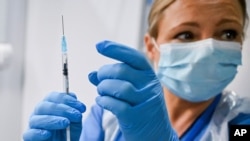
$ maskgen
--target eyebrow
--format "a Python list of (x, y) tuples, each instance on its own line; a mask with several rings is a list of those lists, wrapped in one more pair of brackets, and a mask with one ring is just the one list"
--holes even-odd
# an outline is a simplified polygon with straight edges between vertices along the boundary
[[(221, 24), (228, 23), (235, 23), (241, 26), (242, 28), (243, 26), (239, 21), (234, 19), (225, 18), (223, 19), (216, 24), (216, 26), (223, 25)], [(177, 27), (182, 25), (186, 26), (185, 25), (187, 26), (200, 27), (200, 25), (198, 23), (190, 21), (189, 23), (188, 21), (183, 23), (182, 23), (177, 26)]]
[(197, 27), (201, 27), (200, 26), (198, 23), (194, 22), (185, 22), (180, 24), (177, 26), (184, 25)]
[(243, 26), (242, 23), (241, 24), (238, 20), (232, 19), (227, 19), (225, 18), (223, 19), (219, 22), (216, 24), (216, 26), (221, 25), (225, 23), (235, 23), (241, 26)]

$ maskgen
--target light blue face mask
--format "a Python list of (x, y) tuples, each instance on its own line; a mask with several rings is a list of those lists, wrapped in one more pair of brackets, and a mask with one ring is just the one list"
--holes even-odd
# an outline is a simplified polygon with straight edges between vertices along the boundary
[(211, 38), (204, 40), (188, 43), (177, 43), (163, 44), (158, 47), (153, 39), (153, 41), (160, 52), (160, 58), (157, 71), (157, 75), (163, 85), (169, 89), (173, 93), (179, 97), (188, 101), (195, 102), (199, 102), (207, 100), (221, 93), (226, 86), (233, 80), (237, 72), (237, 66), (241, 64), (241, 46), (238, 42), (220, 41)]

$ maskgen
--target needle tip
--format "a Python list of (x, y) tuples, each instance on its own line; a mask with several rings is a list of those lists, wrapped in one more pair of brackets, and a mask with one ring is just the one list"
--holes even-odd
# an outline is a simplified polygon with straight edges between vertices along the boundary
[(62, 27), (63, 37), (64, 35), (64, 23), (63, 14), (62, 16)]

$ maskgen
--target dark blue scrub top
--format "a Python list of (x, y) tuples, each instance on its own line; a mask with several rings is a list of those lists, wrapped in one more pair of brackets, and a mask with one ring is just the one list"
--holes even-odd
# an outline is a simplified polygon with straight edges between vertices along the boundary
[(214, 100), (209, 106), (195, 121), (189, 128), (180, 138), (181, 141), (199, 141), (207, 127), (216, 108), (220, 100), (221, 96), (221, 94), (220, 94), (216, 96)]

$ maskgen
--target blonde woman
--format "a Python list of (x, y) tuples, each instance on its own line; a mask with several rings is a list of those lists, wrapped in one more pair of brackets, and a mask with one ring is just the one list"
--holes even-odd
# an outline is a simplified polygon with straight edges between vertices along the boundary
[(85, 107), (73, 94), (69, 95), (52, 92), (37, 106), (30, 120), (30, 128), (24, 135), (24, 140), (55, 140), (64, 140), (65, 129), (70, 123), (72, 140), (91, 141), (143, 141), (192, 140), (221, 141), (228, 140), (230, 125), (250, 124), (250, 101), (246, 98), (240, 98), (236, 93), (224, 91), (225, 87), (233, 80), (237, 72), (237, 68), (241, 63), (241, 57), (242, 45), (247, 18), (246, 5), (244, 0), (155, 0), (149, 15), (149, 28), (145, 38), (146, 52), (148, 57), (153, 64), (153, 69), (143, 54), (135, 50), (120, 44), (109, 41), (100, 42), (96, 46), (99, 53), (105, 56), (121, 61), (121, 63), (103, 66), (98, 71), (94, 71), (89, 74), (89, 79), (96, 87), (99, 95), (96, 99), (96, 104), (91, 108), (91, 112), (81, 127), (81, 113), (85, 112)]

